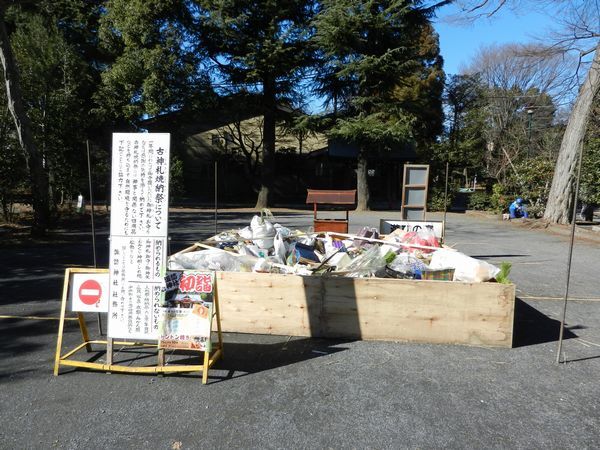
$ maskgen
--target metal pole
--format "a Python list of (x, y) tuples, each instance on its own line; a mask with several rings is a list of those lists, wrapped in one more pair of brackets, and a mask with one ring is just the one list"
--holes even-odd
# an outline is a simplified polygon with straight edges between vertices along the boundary
[(579, 157), (576, 182), (571, 222), (571, 232), (568, 257), (564, 301), (559, 334), (559, 339), (556, 362), (557, 364), (561, 362), (561, 356), (564, 333), (564, 328), (566, 316), (570, 279), (572, 258), (574, 243), (577, 209), (578, 195), (580, 180), (583, 151), (583, 145), (581, 142), (578, 157)]
[(216, 236), (218, 233), (218, 162), (216, 159), (214, 162), (214, 232)]
[(529, 157), (531, 152), (531, 136), (532, 116), (534, 111), (532, 109), (528, 109), (527, 111), (528, 119), (528, 140), (527, 157)]
[(87, 154), (88, 172), (89, 190), (89, 194), (91, 210), (91, 218), (92, 236), (93, 256), (94, 268), (97, 268), (96, 248), (95, 237), (94, 209), (93, 194), (92, 186), (91, 169), (90, 151), (89, 140), (86, 140)]
[[(90, 149), (89, 140), (86, 140), (87, 157), (88, 171), (89, 193), (91, 212), (92, 241), (93, 252), (93, 256), (94, 268), (97, 268), (96, 245), (95, 227), (94, 218), (95, 214), (94, 210), (93, 191), (92, 187), (91, 166)], [(103, 334), (102, 327), (102, 321), (100, 313), (97, 313), (97, 321), (99, 333), (102, 337)]]
[(445, 182), (444, 204), (443, 226), (443, 230), (442, 241), (445, 241), (445, 227), (446, 221), (447, 207), (448, 189), (449, 167), (449, 163), (448, 159), (446, 163)]

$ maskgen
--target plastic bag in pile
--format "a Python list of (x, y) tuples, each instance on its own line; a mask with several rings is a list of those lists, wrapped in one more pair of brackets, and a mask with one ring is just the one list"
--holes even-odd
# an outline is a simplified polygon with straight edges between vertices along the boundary
[(343, 270), (350, 272), (347, 276), (352, 277), (357, 277), (372, 276), (378, 271), (384, 268), (386, 264), (385, 256), (388, 251), (383, 252), (381, 247), (377, 246), (373, 246), (362, 254), (353, 259), (351, 263), (346, 266)]
[(289, 245), (285, 242), (280, 231), (278, 230), (275, 236), (274, 241), (274, 255), (280, 258), (280, 264), (285, 264), (287, 254), (289, 249)]
[(251, 221), (250, 228), (252, 231), (252, 239), (254, 244), (261, 248), (273, 248), (274, 239), (276, 232), (275, 228), (271, 222), (259, 216), (254, 216)]
[[(403, 235), (400, 242), (407, 244), (415, 244), (421, 246), (439, 248), (441, 247), (433, 231), (428, 229), (423, 230), (419, 230), (418, 232), (409, 232)], [(419, 251), (424, 254), (434, 251), (434, 249), (424, 249), (409, 247), (409, 252), (414, 252)]]
[(499, 268), (486, 262), (468, 256), (460, 252), (446, 249), (440, 249), (433, 253), (429, 267), (434, 270), (450, 268), (455, 268), (454, 281), (477, 282), (483, 282), (488, 281), (496, 276), (500, 272)]
[(424, 262), (412, 255), (404, 252), (399, 254), (395, 257), (395, 259), (387, 266), (391, 269), (403, 273), (410, 273), (414, 274), (424, 270), (428, 270), (428, 267)]
[(203, 250), (172, 255), (169, 259), (168, 266), (170, 270), (208, 270), (223, 271), (246, 272), (251, 271), (257, 259), (250, 256), (243, 256), (237, 257), (221, 250)]

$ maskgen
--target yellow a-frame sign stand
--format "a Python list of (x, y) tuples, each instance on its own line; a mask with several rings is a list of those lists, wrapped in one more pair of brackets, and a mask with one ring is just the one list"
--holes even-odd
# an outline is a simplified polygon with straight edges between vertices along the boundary
[[(54, 367), (54, 375), (58, 377), (60, 367), (65, 366), (82, 368), (106, 372), (137, 373), (152, 374), (202, 371), (202, 384), (207, 384), (209, 370), (219, 358), (223, 358), (223, 345), (218, 296), (218, 291), (215, 281), (214, 298), (214, 310), (211, 322), (216, 319), (218, 341), (210, 352), (199, 350), (183, 350), (187, 352), (204, 352), (203, 363), (195, 365), (182, 364), (164, 365), (164, 349), (158, 349), (157, 365), (145, 366), (132, 366), (114, 363), (112, 351), (114, 345), (135, 348), (159, 348), (157, 343), (126, 341), (115, 341), (110, 338), (106, 340), (90, 340), (83, 313), (77, 312), (77, 318), (82, 336), (82, 343), (62, 355), (62, 346), (65, 320), (68, 320), (66, 313), (72, 273), (108, 273), (108, 269), (80, 268), (67, 268), (65, 272), (60, 318)], [(72, 359), (71, 357), (85, 347), (88, 352), (92, 352), (92, 344), (102, 345), (106, 346), (106, 363), (101, 363)]]

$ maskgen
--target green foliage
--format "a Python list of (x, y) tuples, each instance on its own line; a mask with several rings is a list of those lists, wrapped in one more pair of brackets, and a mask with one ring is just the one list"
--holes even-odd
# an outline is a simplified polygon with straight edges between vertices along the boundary
[(199, 44), (210, 58), (207, 62), (220, 82), (218, 93), (247, 92), (258, 94), (257, 104), (263, 117), (262, 144), (259, 171), (261, 185), (256, 207), (268, 206), (273, 178), (277, 111), (277, 102), (285, 100), (290, 103), (301, 100), (301, 77), (314, 61), (314, 49), (310, 43), (312, 30), (310, 26), (316, 7), (315, 0), (292, 0), (284, 2), (269, 0), (258, 2), (243, 0), (199, 0), (197, 14), (199, 21), (196, 37)]
[(591, 204), (600, 205), (600, 110), (600, 106), (597, 101), (595, 108), (588, 126), (587, 137), (584, 143), (579, 197), (583, 202)]
[(367, 115), (360, 115), (343, 119), (338, 119), (335, 127), (331, 130), (330, 136), (345, 139), (370, 147), (373, 150), (379, 149), (388, 150), (392, 149), (395, 145), (409, 143), (412, 135), (412, 130), (411, 126), (415, 118), (405, 116), (401, 112), (396, 115), (392, 115), (382, 112), (378, 112)]
[(506, 193), (506, 190), (504, 185), (500, 183), (495, 183), (492, 187), (492, 193), (490, 197), (490, 205), (493, 210), (497, 213), (502, 213), (508, 211), (508, 208), (512, 200), (510, 200)]
[(155, 115), (170, 110), (183, 108), (200, 101), (203, 93), (210, 93), (209, 81), (206, 75), (200, 68), (199, 54), (193, 45), (194, 36), (190, 34), (193, 18), (186, 2), (175, 0), (155, 0), (147, 1), (109, 0), (106, 6), (106, 14), (102, 17), (100, 31), (101, 42), (105, 50), (116, 55), (115, 61), (102, 75), (102, 84), (96, 98), (100, 106), (99, 110), (110, 117), (126, 119), (130, 121), (141, 118), (143, 114)]
[(469, 195), (468, 204), (468, 209), (477, 210), (483, 210), (481, 211), (489, 210), (492, 204), (491, 201), (490, 196), (487, 192), (483, 191), (475, 191)]
[(57, 202), (59, 191), (73, 193), (85, 178), (84, 133), (91, 121), (88, 113), (90, 105), (85, 103), (89, 80), (86, 65), (72, 46), (66, 40), (54, 22), (38, 14), (21, 13), (16, 15), (17, 28), (11, 37), (11, 42), (21, 75), (21, 88), (37, 147), (44, 157), (50, 182), (50, 193), (51, 201)]
[(172, 156), (170, 162), (169, 185), (169, 190), (170, 200), (177, 199), (185, 193), (184, 185), (183, 172), (183, 161), (176, 156)]
[(509, 197), (509, 205), (516, 197), (521, 197), (527, 201), (527, 208), (528, 212), (531, 217), (541, 217), (548, 199), (548, 195), (552, 181), (555, 167), (555, 162), (544, 156), (539, 156), (526, 159), (517, 164), (516, 167), (519, 176), (513, 173), (506, 179), (505, 186), (505, 190)]
[(509, 277), (512, 266), (513, 265), (509, 262), (502, 262), (500, 266), (500, 271), (496, 276), (495, 278), (498, 283), (506, 284), (510, 284), (512, 283), (510, 279), (507, 277)]
[(584, 149), (584, 155), (582, 165), (582, 172), (580, 184), (580, 197), (583, 202), (599, 205), (600, 203), (600, 138), (593, 139), (589, 139)]
[[(27, 174), (24, 156), (22, 151), (15, 137), (13, 130), (14, 124), (7, 108), (3, 107), (0, 110), (0, 205), (4, 221), (9, 223), (14, 222), (13, 205), (21, 192), (22, 194), (27, 184)], [(0, 104), (6, 103), (6, 99), (5, 90), (0, 90)]]
[[(329, 96), (336, 99), (341, 95), (346, 99), (343, 117), (338, 119), (332, 131), (333, 136), (362, 143), (363, 151), (387, 149), (403, 144), (425, 134), (423, 128), (428, 128), (430, 141), (441, 121), (441, 87), (444, 83), (437, 39), (424, 12), (414, 2), (396, 1), (329, 0), (324, 2), (322, 10), (315, 19), (316, 34), (315, 42), (322, 51), (326, 75), (334, 81), (338, 79), (346, 85), (341, 93), (333, 82)], [(327, 91), (322, 84), (322, 92)]]
[[(444, 211), (444, 205), (445, 191), (443, 187), (434, 187), (429, 190), (429, 196), (427, 208), (428, 211), (436, 212), (437, 211)], [(452, 203), (455, 195), (453, 191), (449, 185), (447, 195), (446, 210), (449, 210)]]

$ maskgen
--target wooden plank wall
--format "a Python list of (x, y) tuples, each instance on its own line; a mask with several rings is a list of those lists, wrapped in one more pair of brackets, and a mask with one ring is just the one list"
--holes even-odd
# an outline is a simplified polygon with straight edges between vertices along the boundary
[(322, 287), (318, 277), (302, 277), (298, 276), (261, 273), (217, 272), (217, 285), (223, 331), (301, 336), (318, 336), (321, 332), (318, 330), (321, 312)]
[(392, 340), (499, 347), (512, 347), (515, 286), (492, 283), (470, 283), (377, 279), (333, 278), (270, 274), (220, 272), (217, 287), (220, 301), (223, 331), (321, 337), (354, 338), (369, 340)]

